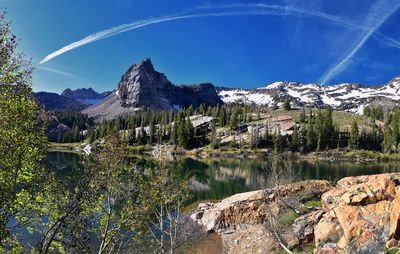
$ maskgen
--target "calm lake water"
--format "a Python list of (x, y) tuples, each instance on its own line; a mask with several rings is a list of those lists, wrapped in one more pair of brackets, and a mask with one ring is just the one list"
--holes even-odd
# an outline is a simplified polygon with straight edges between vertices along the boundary
[[(215, 200), (230, 196), (237, 193), (260, 189), (268, 187), (272, 185), (272, 179), (278, 178), (282, 183), (310, 179), (325, 179), (334, 181), (346, 176), (351, 176), (389, 172), (400, 172), (400, 163), (389, 163), (367, 162), (360, 163), (350, 162), (322, 162), (324, 161), (313, 162), (297, 160), (281, 159), (276, 163), (268, 159), (209, 159), (201, 160), (186, 158), (177, 161), (174, 165), (175, 175), (187, 175), (191, 180), (191, 185), (192, 193), (190, 202), (202, 200)], [(79, 179), (82, 168), (80, 164), (80, 156), (74, 153), (58, 152), (49, 152), (46, 158), (46, 165), (56, 170), (58, 175), (71, 184)], [(152, 160), (141, 158), (139, 162), (151, 166)]]

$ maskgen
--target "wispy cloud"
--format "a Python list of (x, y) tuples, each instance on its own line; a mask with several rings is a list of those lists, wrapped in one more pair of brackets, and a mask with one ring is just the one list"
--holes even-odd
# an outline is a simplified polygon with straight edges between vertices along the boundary
[[(380, 0), (374, 4), (369, 14), (365, 20), (364, 24), (351, 21), (342, 17), (322, 12), (315, 8), (306, 9), (292, 5), (276, 5), (261, 3), (243, 3), (215, 5), (205, 5), (185, 10), (171, 15), (141, 20), (130, 23), (117, 26), (89, 35), (82, 39), (69, 44), (47, 55), (39, 64), (47, 62), (65, 53), (88, 44), (122, 33), (155, 24), (178, 20), (209, 17), (265, 15), (274, 16), (290, 16), (315, 17), (327, 21), (332, 24), (348, 29), (356, 30), (356, 34), (349, 39), (355, 38), (355, 43), (345, 43), (353, 46), (344, 52), (349, 52), (325, 73), (321, 78), (321, 82), (325, 83), (333, 77), (345, 69), (352, 58), (362, 47), (369, 38), (374, 34), (375, 38), (390, 46), (395, 47), (400, 49), (400, 42), (396, 40), (375, 32), (384, 23), (387, 18), (399, 8), (400, 3), (395, 0), (385, 1), (387, 0)], [(205, 11), (213, 11), (211, 12), (203, 12)]]
[[(51, 60), (67, 52), (99, 40), (103, 39), (125, 32), (154, 24), (172, 21), (176, 20), (196, 18), (209, 17), (236, 16), (259, 15), (274, 15), (272, 16), (301, 15), (312, 16), (324, 19), (342, 27), (358, 29), (360, 28), (348, 22), (337, 16), (331, 15), (313, 10), (300, 9), (293, 6), (286, 6), (263, 4), (230, 4), (228, 5), (206, 5), (186, 10), (177, 14), (170, 15), (156, 18), (152, 18), (136, 21), (132, 23), (116, 26), (90, 35), (78, 41), (69, 44), (56, 51), (53, 52), (45, 57), (40, 63), (41, 64)], [(224, 10), (224, 11), (207, 13), (200, 13), (181, 15), (185, 13), (202, 10), (207, 10)], [(236, 9), (239, 8), (247, 8), (244, 10), (236, 10), (226, 11), (230, 9)]]
[[(360, 31), (358, 35), (354, 35), (353, 38), (356, 38), (355, 46), (350, 48), (346, 50), (348, 53), (340, 60), (336, 63), (321, 77), (320, 82), (322, 84), (326, 84), (328, 81), (339, 73), (346, 69), (351, 60), (354, 56), (363, 46), (373, 33), (400, 7), (400, 3), (394, 0), (390, 1), (386, 0), (380, 0), (373, 5), (370, 12), (366, 18), (364, 24), (365, 29)], [(351, 46), (353, 44), (347, 43)]]
[(66, 72), (51, 68), (48, 67), (38, 66), (35, 68), (37, 69), (53, 73), (69, 77), (74, 78), (80, 78), (80, 77), (74, 74), (73, 74)]
[(49, 72), (55, 74), (67, 77), (78, 82), (82, 84), (86, 84), (90, 83), (88, 80), (78, 75), (71, 73), (48, 67), (41, 66), (37, 66), (35, 67), (37, 70)]
[(390, 38), (380, 33), (376, 33), (375, 36), (386, 45), (392, 47), (396, 47), (394, 48), (400, 49), (400, 42), (392, 38)]

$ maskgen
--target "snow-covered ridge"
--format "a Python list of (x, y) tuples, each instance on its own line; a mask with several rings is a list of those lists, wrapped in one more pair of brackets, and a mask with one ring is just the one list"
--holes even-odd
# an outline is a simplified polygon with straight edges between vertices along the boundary
[(240, 103), (270, 106), (275, 104), (280, 105), (284, 100), (289, 99), (293, 107), (312, 106), (322, 107), (329, 105), (337, 109), (358, 112), (366, 105), (371, 104), (389, 104), (397, 105), (400, 101), (400, 77), (396, 77), (390, 81), (385, 85), (377, 87), (368, 87), (358, 84), (346, 83), (330, 86), (324, 86), (316, 84), (305, 84), (294, 82), (275, 82), (269, 85), (252, 90), (238, 89), (229, 89), (221, 88), (217, 89), (220, 97), (225, 103)]

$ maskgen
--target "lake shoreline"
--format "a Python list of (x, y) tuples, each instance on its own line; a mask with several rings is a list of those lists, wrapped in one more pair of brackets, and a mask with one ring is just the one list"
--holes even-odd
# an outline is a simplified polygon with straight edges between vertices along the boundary
[[(400, 154), (388, 154), (380, 152), (364, 150), (355, 150), (343, 149), (339, 150), (335, 149), (317, 152), (308, 152), (310, 153), (285, 151), (277, 154), (270, 149), (246, 149), (232, 148), (212, 149), (208, 147), (201, 147), (188, 150), (172, 145), (156, 145), (152, 146), (144, 145), (139, 146), (128, 146), (129, 151), (133, 154), (148, 156), (150, 157), (163, 159), (168, 158), (173, 159), (177, 157), (193, 157), (203, 159), (210, 158), (255, 159), (261, 159), (276, 155), (285, 158), (293, 158), (310, 161), (333, 161), (366, 162), (377, 162), (400, 161)], [(79, 152), (87, 143), (49, 143), (49, 150), (52, 151)]]

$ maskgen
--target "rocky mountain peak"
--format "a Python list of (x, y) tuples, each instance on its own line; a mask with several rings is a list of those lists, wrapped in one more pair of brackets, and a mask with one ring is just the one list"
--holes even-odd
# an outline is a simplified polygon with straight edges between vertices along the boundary
[(159, 90), (167, 90), (173, 86), (163, 73), (156, 72), (150, 60), (148, 57), (139, 64), (132, 64), (125, 74), (122, 76), (118, 86), (117, 94), (121, 100), (121, 105), (127, 107), (131, 106), (134, 107), (145, 107), (157, 109), (165, 109), (169, 108), (167, 103), (160, 95)]
[(88, 108), (84, 112), (98, 119), (111, 118), (124, 114), (128, 114), (134, 111), (138, 108), (146, 108), (157, 111), (170, 110), (176, 110), (182, 107), (188, 107), (192, 105), (196, 107), (203, 103), (207, 105), (216, 105), (222, 103), (213, 85), (209, 83), (176, 86), (171, 83), (163, 73), (156, 71), (150, 59), (148, 58), (137, 64), (132, 64), (121, 78), (119, 82), (116, 92), (102, 103), (93, 107)]

